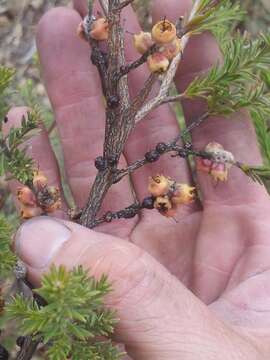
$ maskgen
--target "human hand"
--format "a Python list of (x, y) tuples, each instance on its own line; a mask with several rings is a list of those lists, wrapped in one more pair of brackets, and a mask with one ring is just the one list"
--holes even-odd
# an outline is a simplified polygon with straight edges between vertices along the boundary
[[(270, 353), (269, 342), (270, 318), (268, 314), (269, 298), (268, 272), (270, 257), (268, 238), (270, 232), (269, 217), (269, 199), (263, 188), (253, 183), (238, 171), (232, 169), (228, 183), (214, 187), (207, 175), (199, 175), (199, 183), (204, 199), (203, 204), (197, 203), (179, 212), (175, 223), (152, 211), (144, 211), (138, 220), (116, 222), (101, 227), (95, 232), (65, 221), (42, 217), (29, 221), (22, 226), (17, 235), (16, 244), (18, 253), (29, 266), (29, 278), (37, 286), (42, 273), (47, 270), (52, 262), (70, 267), (81, 264), (90, 269), (91, 273), (97, 276), (104, 272), (109, 274), (114, 290), (107, 303), (118, 310), (120, 321), (116, 331), (117, 341), (126, 343), (128, 353), (135, 359), (237, 359), (251, 360), (268, 358)], [(77, 206), (83, 206), (96, 172), (92, 161), (102, 152), (104, 114), (100, 86), (95, 68), (89, 63), (88, 46), (76, 38), (75, 31), (80, 19), (78, 13), (69, 9), (58, 8), (45, 15), (38, 28), (38, 45), (46, 88), (53, 106), (65, 156), (66, 171)], [(238, 115), (232, 120), (217, 118), (207, 121), (193, 132), (194, 147), (201, 149), (210, 141), (217, 141), (234, 154), (239, 160), (257, 163), (261, 161), (253, 129), (244, 115)], [(158, 142), (173, 139), (179, 130), (175, 117), (167, 106), (163, 106), (137, 125), (126, 147), (121, 166), (140, 158)], [(181, 91), (197, 73), (209, 68), (219, 55), (216, 43), (208, 33), (190, 41), (176, 79), (177, 86)], [(147, 194), (148, 176), (161, 172), (181, 182), (189, 182), (191, 177), (184, 160), (163, 158), (157, 163), (145, 166), (131, 176), (137, 197), (142, 200)], [(47, 135), (43, 133), (31, 141), (31, 153), (54, 185), (61, 185), (54, 157), (49, 147)], [(123, 208), (132, 202), (132, 195), (128, 181), (114, 187), (104, 203), (103, 211)], [(172, 20), (186, 12), (192, 1), (166, 1), (166, 10), (155, 1), (153, 11), (156, 20), (166, 16)], [(133, 93), (137, 92), (147, 75), (147, 70), (143, 67), (130, 75), (130, 85)], [(200, 103), (184, 103), (187, 121), (191, 121), (203, 110)], [(126, 26), (130, 32), (137, 32), (139, 27), (131, 10), (126, 10)], [(138, 57), (127, 35), (127, 61)], [(15, 109), (9, 115), (9, 123), (16, 123), (21, 117), (21, 109)], [(75, 1), (76, 9), (83, 15), (87, 9), (83, 1)]]

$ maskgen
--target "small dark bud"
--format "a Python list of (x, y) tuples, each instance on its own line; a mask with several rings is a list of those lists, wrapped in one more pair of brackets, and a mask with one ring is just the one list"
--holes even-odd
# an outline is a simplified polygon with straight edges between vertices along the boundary
[(110, 155), (107, 157), (107, 161), (109, 166), (113, 166), (117, 164), (117, 156), (115, 155)]
[(9, 354), (5, 347), (1, 345), (0, 346), (0, 360), (8, 360), (9, 358)]
[(121, 210), (117, 212), (117, 215), (118, 219), (124, 218), (125, 216), (125, 210)]
[(103, 158), (105, 157), (100, 156), (96, 158), (95, 161), (95, 167), (98, 169), (96, 170), (103, 171), (107, 168), (107, 163), (106, 159)]
[(131, 208), (133, 207), (129, 208), (128, 208), (124, 210), (124, 216), (122, 216), (126, 219), (129, 219), (135, 217), (137, 215), (138, 211), (138, 209), (136, 208)]
[(110, 223), (114, 218), (114, 214), (112, 212), (108, 211), (105, 215), (105, 220), (104, 218), (105, 222)]
[(118, 107), (119, 105), (119, 97), (117, 96), (111, 95), (113, 96), (109, 96), (107, 100), (107, 104), (109, 108), (114, 109)]
[(186, 142), (184, 146), (185, 149), (189, 150), (193, 149), (191, 148), (193, 147), (191, 142)]
[(19, 336), (16, 340), (16, 342), (17, 346), (21, 348), (23, 346), (25, 339), (25, 337), (23, 336)]
[(145, 157), (146, 161), (151, 163), (157, 161), (159, 159), (160, 155), (156, 150), (154, 150), (147, 152), (145, 155)]
[(143, 200), (142, 204), (142, 208), (149, 209), (150, 209), (150, 210), (154, 208), (154, 201), (155, 201), (153, 197), (147, 197)]
[(166, 153), (165, 152), (167, 149), (167, 145), (164, 143), (158, 143), (156, 147), (156, 151), (160, 154)]
[(5, 116), (4, 119), (4, 123), (7, 123), (8, 121), (8, 116)]

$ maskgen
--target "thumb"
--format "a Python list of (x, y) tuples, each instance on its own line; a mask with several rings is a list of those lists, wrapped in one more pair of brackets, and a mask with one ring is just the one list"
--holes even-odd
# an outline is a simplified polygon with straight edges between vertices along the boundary
[(70, 269), (78, 265), (90, 270), (92, 275), (99, 277), (102, 273), (107, 273), (113, 286), (113, 292), (107, 299), (107, 305), (117, 310), (120, 321), (116, 330), (116, 340), (125, 344), (128, 352), (133, 358), (142, 360), (151, 359), (175, 359), (179, 358), (188, 359), (199, 359), (203, 348), (206, 352), (204, 358), (207, 358), (207, 348), (213, 359), (227, 359), (220, 352), (223, 339), (227, 339), (229, 330), (190, 292), (160, 264), (144, 251), (130, 243), (112, 236), (95, 232), (74, 223), (58, 220), (48, 217), (38, 217), (23, 224), (16, 235), (15, 246), (19, 255), (29, 268), (29, 280), (38, 287), (42, 273), (47, 271), (53, 262), (56, 266), (63, 265)]

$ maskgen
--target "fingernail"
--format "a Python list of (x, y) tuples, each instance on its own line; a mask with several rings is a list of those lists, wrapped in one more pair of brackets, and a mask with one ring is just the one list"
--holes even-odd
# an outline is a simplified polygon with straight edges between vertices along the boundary
[(65, 242), (71, 237), (71, 233), (70, 229), (59, 221), (49, 217), (41, 216), (43, 217), (37, 217), (24, 223), (19, 229), (15, 237), (15, 249), (20, 258), (28, 265), (34, 268), (42, 268), (46, 267)]

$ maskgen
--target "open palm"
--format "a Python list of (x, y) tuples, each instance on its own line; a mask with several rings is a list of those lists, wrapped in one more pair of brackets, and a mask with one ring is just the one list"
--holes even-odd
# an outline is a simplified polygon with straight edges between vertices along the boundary
[[(104, 233), (130, 241), (151, 255), (204, 303), (226, 322), (230, 323), (243, 336), (256, 335), (262, 339), (270, 332), (270, 248), (269, 244), (270, 230), (270, 209), (268, 196), (263, 188), (253, 183), (236, 169), (232, 169), (228, 182), (214, 186), (210, 178), (204, 174), (197, 176), (203, 200), (179, 210), (175, 221), (165, 218), (155, 211), (145, 210), (137, 219), (117, 221), (97, 228), (101, 238)], [(74, 1), (76, 11), (62, 8), (54, 9), (44, 16), (38, 28), (37, 41), (46, 88), (53, 107), (64, 153), (66, 173), (76, 203), (80, 208), (85, 204), (91, 184), (96, 174), (94, 159), (102, 153), (105, 115), (100, 85), (96, 69), (90, 62), (88, 45), (76, 37), (76, 27), (87, 11), (85, 1)], [(246, 114), (237, 114), (234, 119), (211, 118), (192, 132), (194, 148), (202, 149), (210, 141), (218, 141), (239, 160), (257, 164), (261, 162), (254, 131)], [(177, 120), (171, 109), (165, 104), (137, 125), (129, 140), (121, 161), (121, 167), (142, 157), (159, 142), (173, 139), (178, 132)], [(176, 79), (177, 88), (182, 91), (195, 75), (209, 68), (218, 59), (219, 51), (216, 43), (209, 33), (191, 39), (186, 51)], [(137, 197), (141, 200), (147, 195), (148, 177), (159, 173), (172, 177), (179, 182), (192, 183), (189, 167), (183, 159), (175, 158), (165, 155), (159, 162), (145, 166), (132, 175), (132, 185)], [(39, 136), (31, 140), (30, 152), (53, 184), (60, 186), (59, 173), (46, 133), (42, 132)], [(132, 204), (134, 196), (129, 181), (126, 179), (113, 187), (105, 200), (102, 211), (121, 209)], [(152, 15), (156, 20), (167, 16), (171, 21), (188, 12), (192, 2), (187, 0), (180, 3), (176, 0), (167, 0), (165, 8), (155, 1)], [(130, 90), (132, 95), (136, 94), (147, 77), (147, 69), (143, 66), (129, 75)], [(198, 102), (184, 102), (186, 121), (193, 121), (203, 110), (203, 105)], [(125, 9), (124, 14), (125, 26), (129, 33), (138, 32), (139, 28), (136, 18), (131, 9)], [(129, 261), (133, 255), (129, 254), (124, 262), (119, 257), (119, 271), (114, 271), (116, 280), (127, 275), (135, 265)], [(137, 58), (130, 35), (126, 33), (127, 62)], [(9, 114), (10, 123), (18, 122), (23, 109), (15, 109)], [(112, 254), (108, 246), (108, 254), (102, 255), (102, 265)], [(268, 350), (266, 342), (260, 343), (262, 354)], [(112, 261), (104, 267), (100, 266), (103, 271), (110, 269)], [(73, 259), (68, 259), (67, 263), (73, 264)], [(137, 259), (142, 255), (138, 252)]]

